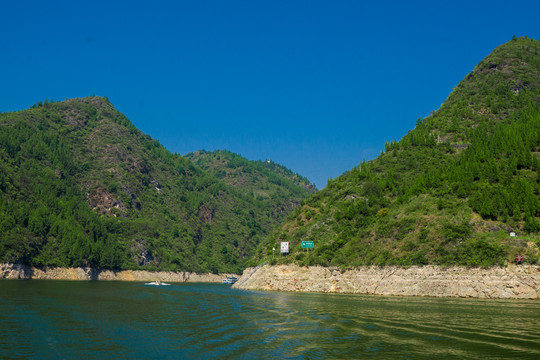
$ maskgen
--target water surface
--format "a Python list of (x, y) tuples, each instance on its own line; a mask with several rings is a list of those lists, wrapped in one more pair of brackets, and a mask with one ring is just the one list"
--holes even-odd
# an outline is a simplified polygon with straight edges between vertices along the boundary
[(26, 280), (0, 280), (0, 357), (4, 359), (19, 358), (61, 359), (274, 359), (378, 358), (385, 359), (498, 359), (509, 358), (540, 359), (540, 302), (535, 301), (393, 297), (242, 291), (219, 284), (175, 284), (165, 287), (148, 286), (131, 282), (82, 282)]

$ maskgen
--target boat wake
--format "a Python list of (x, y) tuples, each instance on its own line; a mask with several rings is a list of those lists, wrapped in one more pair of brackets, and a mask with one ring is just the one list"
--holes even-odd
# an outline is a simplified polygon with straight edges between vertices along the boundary
[(152, 282), (143, 284), (143, 285), (156, 286), (170, 286), (171, 284), (155, 281), (156, 282)]

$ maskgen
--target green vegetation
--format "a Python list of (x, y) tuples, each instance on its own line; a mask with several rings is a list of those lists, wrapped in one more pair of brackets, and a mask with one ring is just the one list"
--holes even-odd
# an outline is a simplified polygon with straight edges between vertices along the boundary
[[(259, 247), (254, 262), (268, 260), (280, 241), (290, 241), (291, 255), (277, 258), (276, 263), (296, 262), (302, 265), (322, 265), (326, 266), (397, 265), (407, 266), (424, 264), (489, 266), (511, 262), (516, 254), (523, 254), (527, 263), (537, 263), (539, 255), (540, 177), (540, 41), (520, 38), (498, 47), (471, 72), (454, 90), (440, 109), (427, 118), (418, 120), (415, 128), (400, 140), (387, 143), (384, 152), (375, 160), (363, 163), (336, 179), (329, 181), (327, 187), (304, 201)], [(313, 240), (316, 248), (311, 254), (301, 250), (301, 240)], [(508, 235), (512, 230), (519, 234), (514, 239)]]
[[(196, 166), (188, 159), (169, 152), (157, 142), (137, 129), (104, 98), (90, 97), (56, 103), (45, 101), (26, 111), (0, 114), (0, 261), (41, 266), (87, 266), (117, 269), (179, 270), (203, 272), (239, 272), (260, 241), (293, 205), (309, 194), (310, 185), (304, 180), (293, 181), (293, 174), (283, 169), (267, 169), (258, 175), (259, 188), (254, 183), (248, 193), (232, 186)], [(272, 191), (283, 195), (273, 202), (261, 200), (256, 197), (271, 187)], [(242, 171), (260, 173), (259, 164), (241, 160)]]
[[(40, 102), (27, 111), (0, 114), (0, 261), (42, 266), (88, 266), (117, 269), (179, 270), (203, 272), (240, 272), (250, 262), (289, 263), (347, 267), (367, 265), (421, 265), (428, 264), (482, 266), (503, 265), (513, 260), (516, 254), (523, 254), (527, 263), (538, 263), (540, 238), (540, 42), (518, 37), (494, 50), (455, 88), (441, 108), (428, 117), (417, 121), (416, 127), (398, 141), (390, 141), (377, 159), (363, 163), (328, 183), (327, 187), (307, 198), (315, 189), (307, 180), (272, 162), (251, 161), (226, 151), (196, 152), (183, 157), (171, 153), (135, 127), (104, 98), (95, 97), (69, 100), (60, 103)], [(272, 249), (282, 241), (290, 241), (290, 256), (272, 258)], [(301, 240), (314, 240), (315, 248), (311, 253), (301, 250)]]
[(244, 193), (252, 197), (261, 208), (270, 209), (270, 215), (278, 222), (299, 204), (301, 200), (316, 192), (316, 187), (305, 178), (270, 160), (262, 161), (250, 161), (229, 151), (221, 150), (209, 152), (203, 150), (188, 154), (185, 157), (193, 161), (196, 165)]

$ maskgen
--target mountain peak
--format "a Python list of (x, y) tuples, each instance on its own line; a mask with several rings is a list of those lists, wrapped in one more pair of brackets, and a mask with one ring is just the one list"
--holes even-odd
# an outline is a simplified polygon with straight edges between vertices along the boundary
[[(419, 120), (415, 128), (400, 140), (386, 144), (384, 152), (377, 159), (363, 163), (330, 182), (327, 187), (304, 201), (259, 249), (258, 258), (267, 260), (272, 249), (282, 241), (289, 241), (291, 255), (274, 261), (283, 262), (297, 262), (302, 265), (350, 266), (371, 265), (421, 265), (426, 264), (487, 266), (511, 262), (516, 254), (524, 254), (530, 263), (536, 263), (540, 257), (540, 220), (540, 139), (540, 41), (518, 38), (500, 46), (479, 63), (453, 90), (441, 107), (429, 117)], [(302, 251), (301, 240), (315, 242), (315, 250), (308, 256)], [(519, 240), (508, 235), (510, 231), (521, 234)]]
[(523, 38), (518, 38), (499, 46), (481, 61), (454, 89), (440, 108), (422, 121), (422, 129), (427, 131), (439, 141), (448, 141), (454, 144), (468, 143), (468, 131), (482, 123), (492, 121), (499, 122), (507, 118), (517, 116), (524, 107), (524, 103), (533, 101), (540, 104), (540, 41)]
[[(274, 173), (261, 173), (248, 194), (193, 164), (189, 159), (172, 154), (157, 142), (141, 132), (104, 97), (89, 96), (60, 102), (40, 102), (28, 110), (0, 115), (0, 261), (42, 266), (91, 266), (99, 268), (132, 268), (213, 272), (239, 272), (261, 239), (279, 219), (310, 193), (302, 187)], [(258, 200), (257, 195), (271, 189), (277, 194), (267, 201)], [(255, 169), (247, 164), (246, 171)]]

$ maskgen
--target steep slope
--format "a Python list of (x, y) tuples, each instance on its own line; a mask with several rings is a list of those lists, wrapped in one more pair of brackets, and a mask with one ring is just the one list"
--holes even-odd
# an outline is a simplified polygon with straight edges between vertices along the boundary
[[(517, 253), (525, 254), (525, 262), (538, 262), (538, 238), (540, 207), (539, 149), (540, 145), (540, 42), (521, 38), (500, 46), (481, 62), (452, 92), (441, 108), (425, 119), (419, 119), (415, 128), (400, 140), (387, 143), (384, 152), (376, 159), (362, 164), (329, 183), (327, 187), (302, 203), (281, 227), (276, 230), (259, 249), (255, 261), (271, 259), (272, 249), (282, 241), (290, 241), (291, 254), (273, 262), (350, 266), (371, 265), (453, 264), (486, 266), (511, 261)], [(302, 252), (301, 245), (302, 240), (315, 241), (315, 251), (308, 253)], [(516, 232), (518, 237), (510, 237), (508, 232)]]
[(203, 150), (184, 155), (198, 166), (226, 183), (251, 196), (266, 209), (270, 209), (270, 214), (276, 221), (280, 220), (300, 203), (302, 199), (316, 192), (316, 187), (305, 178), (270, 160), (262, 161), (251, 161), (231, 152), (223, 150), (209, 152)]
[[(92, 266), (102, 268), (135, 268), (213, 272), (239, 272), (261, 239), (275, 223), (269, 209), (252, 197), (195, 166), (190, 160), (170, 153), (157, 142), (137, 129), (104, 98), (90, 97), (55, 103), (39, 103), (27, 111), (0, 114), (0, 261), (42, 266)], [(285, 206), (293, 201), (284, 197)]]

